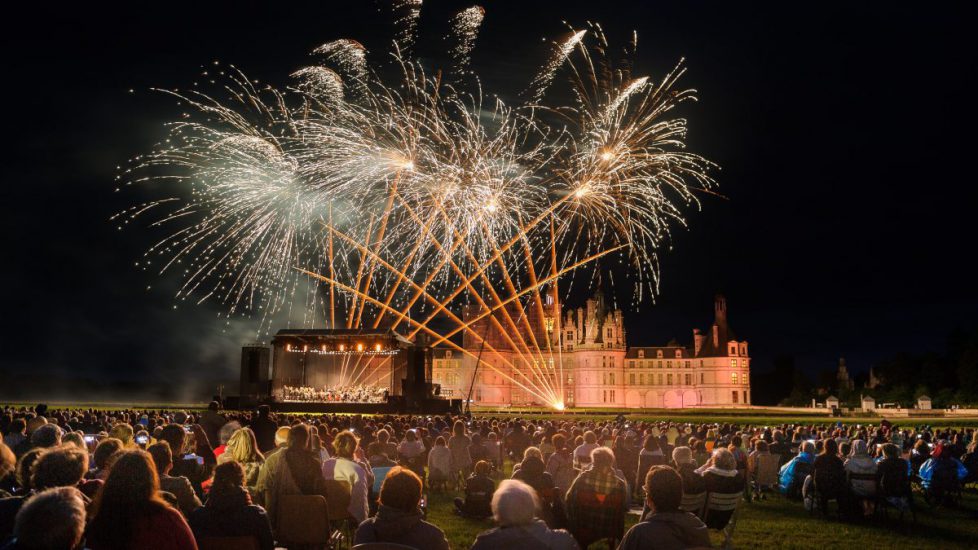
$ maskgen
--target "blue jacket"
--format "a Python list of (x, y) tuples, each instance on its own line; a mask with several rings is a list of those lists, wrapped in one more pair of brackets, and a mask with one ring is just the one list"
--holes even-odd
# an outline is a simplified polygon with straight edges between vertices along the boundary
[(795, 475), (796, 465), (799, 461), (809, 464), (814, 464), (814, 455), (802, 452), (797, 456), (792, 459), (781, 468), (779, 480), (781, 492), (786, 493), (791, 485)]
[(954, 458), (939, 459), (929, 458), (921, 467), (919, 473), (922, 483), (923, 489), (929, 489), (936, 471), (942, 468), (955, 468), (958, 481), (963, 481), (968, 475), (968, 470), (958, 459)]

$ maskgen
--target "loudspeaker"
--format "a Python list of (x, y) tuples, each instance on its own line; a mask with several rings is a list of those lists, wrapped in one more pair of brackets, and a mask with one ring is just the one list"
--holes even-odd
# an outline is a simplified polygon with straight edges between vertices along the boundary
[(270, 391), (269, 374), (270, 351), (267, 346), (259, 345), (250, 345), (242, 347), (240, 382), (240, 396), (264, 396)]

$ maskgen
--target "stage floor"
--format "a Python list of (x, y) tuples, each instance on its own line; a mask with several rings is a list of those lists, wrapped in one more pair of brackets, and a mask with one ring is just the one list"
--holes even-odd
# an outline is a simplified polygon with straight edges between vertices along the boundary
[(420, 407), (413, 408), (407, 407), (403, 400), (393, 399), (385, 403), (318, 402), (271, 401), (267, 402), (272, 411), (290, 413), (345, 414), (395, 414), (420, 412), (434, 414), (441, 414), (450, 412), (455, 401), (444, 399), (431, 399), (423, 402)]

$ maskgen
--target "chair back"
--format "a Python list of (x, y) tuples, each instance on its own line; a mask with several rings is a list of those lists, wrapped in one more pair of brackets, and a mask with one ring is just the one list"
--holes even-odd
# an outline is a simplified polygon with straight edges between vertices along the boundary
[(382, 484), (387, 475), (393, 467), (374, 467), (372, 469), (374, 476), (374, 482), (372, 487), (372, 491), (373, 495), (379, 495)]
[(320, 495), (284, 495), (279, 498), (279, 509), (276, 539), (281, 542), (295, 545), (306, 544), (325, 544), (329, 542), (330, 533), (328, 503), (326, 499)]
[(780, 460), (780, 456), (773, 454), (760, 454), (755, 457), (756, 466), (755, 475), (755, 482), (760, 486), (773, 486), (777, 484), (779, 480)]
[[(577, 491), (575, 504), (577, 511), (576, 517), (570, 519), (574, 522), (570, 530), (581, 546), (585, 547), (595, 541), (607, 538), (618, 540), (623, 536), (624, 526), (624, 509), (623, 502), (624, 496), (621, 491), (616, 490), (607, 494), (599, 493), (591, 489), (581, 489)], [(613, 511), (613, 517), (608, 521), (608, 510)]]
[(208, 537), (197, 539), (197, 543), (199, 550), (260, 550), (259, 540), (252, 536), (242, 536), (238, 537)]
[(736, 509), (736, 508), (743, 496), (743, 492), (729, 493), (723, 493), (711, 492), (708, 496), (706, 504), (706, 511), (713, 511), (730, 512)]
[(695, 494), (684, 494), (680, 506), (680, 510), (702, 517), (704, 507), (706, 503), (707, 495), (706, 491)]
[(343, 480), (327, 479), (325, 485), (328, 503), (329, 521), (337, 521), (347, 519), (351, 517), (349, 510), (352, 496), (352, 485), (347, 481)]

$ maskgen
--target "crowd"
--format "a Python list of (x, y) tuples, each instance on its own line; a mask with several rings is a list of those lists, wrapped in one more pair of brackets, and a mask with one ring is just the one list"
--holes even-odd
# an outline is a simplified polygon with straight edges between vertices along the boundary
[[(973, 429), (897, 429), (885, 421), (877, 425), (795, 425), (765, 426), (583, 420), (535, 420), (503, 417), (274, 415), (265, 406), (254, 412), (222, 412), (216, 402), (198, 416), (180, 411), (50, 410), (44, 406), (0, 410), (0, 549), (191, 549), (220, 537), (249, 537), (260, 549), (325, 547), (333, 534), (346, 532), (353, 543), (394, 542), (420, 549), (448, 549), (446, 533), (426, 519), (428, 494), (455, 490), (454, 511), (461, 516), (492, 518), (497, 526), (476, 536), (471, 548), (576, 549), (608, 537), (622, 549), (710, 547), (709, 529), (725, 528), (741, 498), (757, 498), (773, 487), (823, 513), (836, 500), (841, 514), (856, 519), (880, 506), (912, 508), (913, 484), (934, 504), (951, 504), (963, 485), (978, 480), (978, 457)], [(641, 521), (625, 532), (625, 515), (629, 507), (642, 507)], [(321, 526), (322, 540), (310, 546), (308, 529)], [(733, 507), (706, 505), (733, 496)], [(329, 512), (313, 522), (317, 502)], [(508, 462), (514, 463), (509, 479), (500, 480)]]
[(382, 403), (386, 402), (389, 389), (385, 387), (361, 384), (318, 388), (303, 386), (283, 386), (283, 401), (297, 402), (364, 403)]

